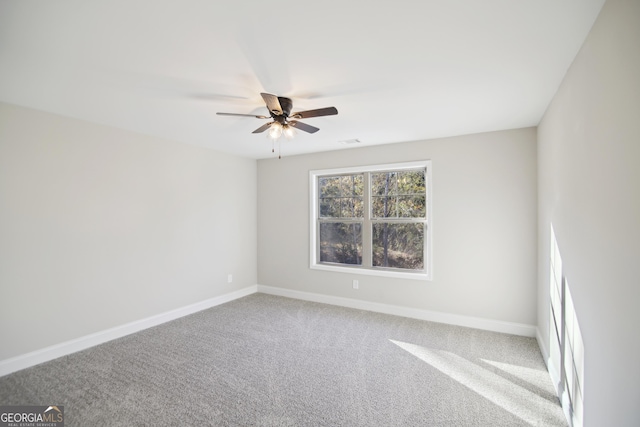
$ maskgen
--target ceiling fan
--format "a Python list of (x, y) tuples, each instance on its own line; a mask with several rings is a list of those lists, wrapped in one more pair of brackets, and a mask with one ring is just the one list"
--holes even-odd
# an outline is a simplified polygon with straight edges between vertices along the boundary
[(300, 122), (299, 119), (303, 119), (322, 116), (337, 115), (339, 111), (334, 107), (329, 107), (292, 113), (291, 110), (293, 105), (291, 98), (281, 97), (267, 93), (260, 93), (269, 111), (270, 116), (246, 114), (218, 112), (217, 115), (235, 116), (254, 117), (260, 119), (273, 119), (272, 121), (261, 126), (251, 133), (261, 133), (269, 129), (268, 136), (271, 140), (276, 140), (283, 134), (288, 138), (292, 138), (294, 133), (294, 128), (309, 133), (313, 133), (318, 132), (319, 128)]

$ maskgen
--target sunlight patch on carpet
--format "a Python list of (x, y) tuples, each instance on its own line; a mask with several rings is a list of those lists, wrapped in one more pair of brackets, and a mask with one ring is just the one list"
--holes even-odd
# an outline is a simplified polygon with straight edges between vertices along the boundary
[[(567, 425), (559, 405), (552, 402), (462, 357), (450, 352), (432, 349), (400, 341), (390, 340), (394, 344), (475, 392), (519, 418), (533, 426), (541, 425), (542, 419), (550, 420), (558, 425)], [(516, 371), (521, 374), (526, 371), (511, 369), (513, 375)], [(504, 368), (505, 364), (501, 364), (500, 368)]]
[[(500, 362), (484, 359), (479, 359), (483, 362), (493, 366), (505, 372), (529, 383), (542, 390), (546, 390), (550, 377), (547, 372), (536, 369)], [(553, 392), (553, 389), (548, 391)]]

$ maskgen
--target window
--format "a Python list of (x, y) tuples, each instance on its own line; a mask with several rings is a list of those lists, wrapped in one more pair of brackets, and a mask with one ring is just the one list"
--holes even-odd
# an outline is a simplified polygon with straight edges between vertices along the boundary
[(431, 200), (430, 181), (431, 166), (429, 161), (375, 166), (314, 171), (310, 171), (311, 217), (311, 268), (365, 274), (418, 279), (431, 279), (430, 253), (431, 235), (429, 224)]

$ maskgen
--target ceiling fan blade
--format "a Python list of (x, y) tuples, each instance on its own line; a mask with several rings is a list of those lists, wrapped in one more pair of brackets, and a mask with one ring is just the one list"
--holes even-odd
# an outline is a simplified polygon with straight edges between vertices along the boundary
[(268, 123), (263, 125), (252, 132), (253, 133), (261, 133), (268, 129), (274, 122), (270, 122)]
[(314, 133), (318, 131), (320, 129), (298, 121), (291, 121), (287, 123), (295, 128), (310, 133)]
[(307, 118), (323, 116), (336, 115), (339, 113), (335, 107), (328, 107), (324, 108), (297, 112), (291, 115), (292, 118)]
[(270, 112), (271, 112), (275, 115), (282, 115), (283, 111), (277, 96), (272, 94), (264, 93), (260, 93), (267, 106)]
[(250, 117), (254, 117), (260, 119), (266, 119), (271, 118), (266, 116), (260, 115), (244, 114), (236, 113), (232, 113), (218, 112), (215, 114), (219, 115), (228, 116), (235, 116)]

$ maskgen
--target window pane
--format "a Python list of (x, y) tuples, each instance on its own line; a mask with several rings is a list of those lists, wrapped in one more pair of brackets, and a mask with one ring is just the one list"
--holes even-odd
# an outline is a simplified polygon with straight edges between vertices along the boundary
[(340, 194), (340, 185), (339, 177), (320, 177), (318, 180), (319, 189), (319, 193), (321, 198), (330, 197), (338, 197)]
[(363, 192), (363, 174), (358, 174), (356, 175), (346, 175), (340, 177), (341, 195), (345, 197), (354, 196), (362, 196)]
[(342, 204), (342, 218), (363, 218), (363, 203), (362, 198), (344, 198)]
[(408, 196), (374, 197), (372, 201), (372, 218), (422, 218), (426, 219), (426, 197), (422, 195), (420, 196)]
[(425, 170), (416, 170), (414, 171), (404, 171), (398, 173), (398, 194), (403, 194), (405, 195), (425, 193), (426, 189)]
[(418, 170), (371, 173), (372, 218), (426, 218), (426, 172), (423, 168)]
[(320, 233), (320, 262), (325, 262), (361, 265), (362, 261), (362, 242), (361, 223), (336, 223), (338, 222), (326, 223), (319, 223)]
[(336, 218), (340, 217), (341, 212), (340, 199), (338, 198), (324, 198), (320, 200), (320, 217), (325, 218)]
[(352, 175), (343, 175), (318, 177), (319, 205), (319, 218), (363, 218), (363, 183), (364, 181), (363, 174), (356, 174)]
[(371, 194), (381, 196), (393, 195), (397, 194), (397, 182), (396, 178), (397, 172), (386, 172), (382, 173), (371, 173)]
[(372, 200), (372, 218), (384, 218), (397, 217), (397, 199), (395, 196), (387, 197), (382, 196), (382, 197), (375, 196)]
[(375, 223), (373, 226), (373, 234), (372, 238), (373, 248), (373, 266), (380, 267), (386, 267), (417, 270), (424, 270), (423, 254), (424, 250), (424, 225), (421, 223), (399, 224), (387, 223)]
[(421, 196), (400, 196), (398, 199), (398, 217), (405, 218), (426, 218), (426, 199), (424, 195)]

